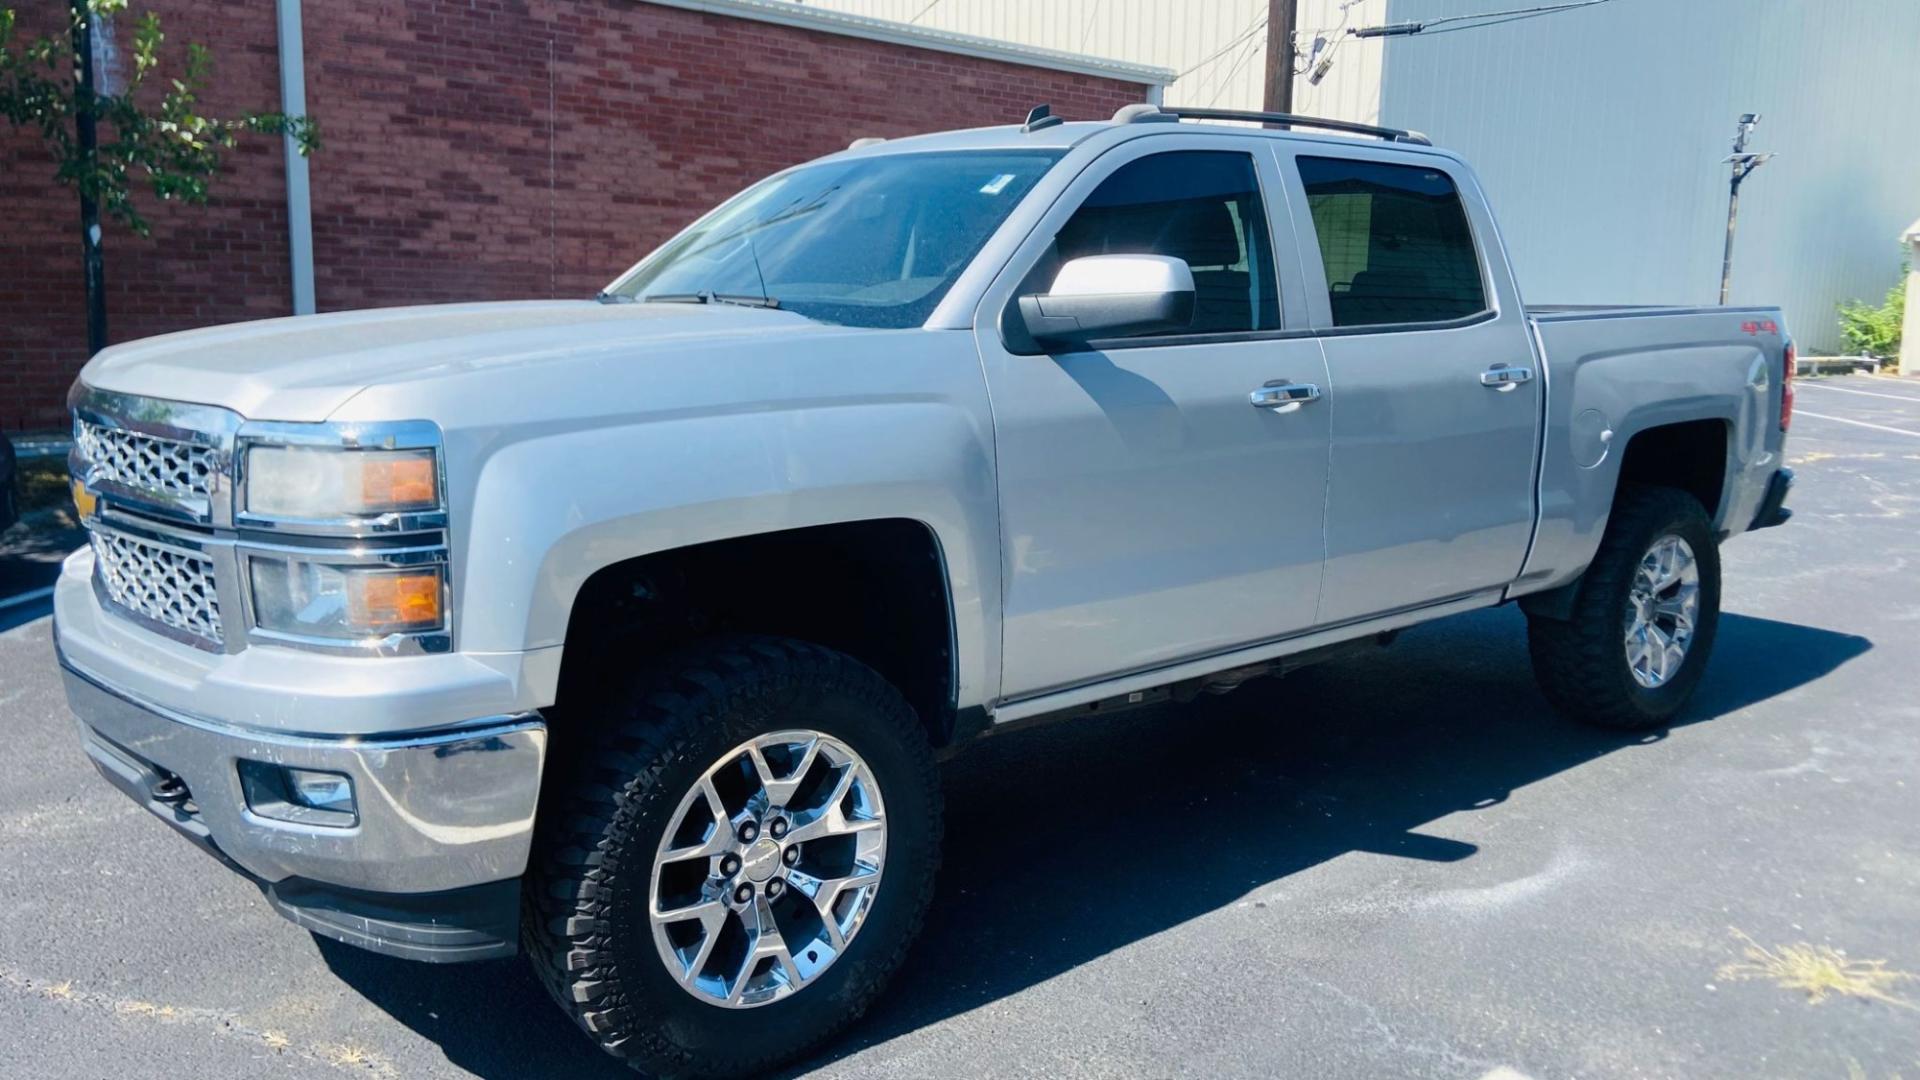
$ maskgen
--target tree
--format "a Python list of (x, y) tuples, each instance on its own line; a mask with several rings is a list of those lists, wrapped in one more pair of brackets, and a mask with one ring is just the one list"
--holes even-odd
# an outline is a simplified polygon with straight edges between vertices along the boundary
[(143, 180), (160, 200), (204, 205), (223, 155), (244, 133), (288, 137), (303, 156), (319, 148), (319, 132), (310, 118), (251, 112), (229, 120), (209, 117), (199, 111), (198, 97), (212, 71), (211, 56), (202, 44), (188, 43), (178, 76), (165, 78), (157, 100), (141, 91), (158, 72), (163, 35), (159, 18), (149, 11), (134, 22), (130, 71), (123, 87), (105, 93), (94, 83), (93, 35), (102, 22), (125, 11), (128, 0), (69, 0), (67, 36), (16, 41), (16, 11), (0, 7), (0, 115), (17, 127), (38, 130), (56, 165), (54, 179), (78, 190), (86, 274), (90, 355), (105, 346), (104, 278), (100, 224), (100, 210), (137, 234), (147, 236), (150, 226), (134, 202), (135, 188)]

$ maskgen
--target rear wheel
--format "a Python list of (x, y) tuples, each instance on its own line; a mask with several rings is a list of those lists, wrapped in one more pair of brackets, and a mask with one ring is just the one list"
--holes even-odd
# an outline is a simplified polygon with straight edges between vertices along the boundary
[(1549, 700), (1562, 712), (1589, 724), (1621, 730), (1642, 730), (1666, 722), (1687, 702), (1703, 674), (1717, 628), (1720, 594), (1718, 549), (1705, 510), (1695, 498), (1675, 489), (1634, 485), (1620, 492), (1596, 556), (1580, 583), (1571, 619), (1529, 616), (1529, 642), (1537, 680)]
[(621, 696), (599, 745), (584, 752), (568, 787), (543, 810), (542, 843), (529, 881), (525, 939), (536, 967), (555, 998), (603, 1048), (645, 1071), (666, 1074), (735, 1074), (768, 1068), (824, 1042), (860, 1015), (900, 963), (930, 901), (940, 832), (938, 776), (920, 724), (905, 700), (876, 673), (844, 655), (793, 641), (749, 637), (714, 643), (671, 659)]

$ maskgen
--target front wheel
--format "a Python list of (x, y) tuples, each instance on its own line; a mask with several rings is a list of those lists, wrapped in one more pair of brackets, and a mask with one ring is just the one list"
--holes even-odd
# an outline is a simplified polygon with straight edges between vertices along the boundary
[(559, 799), (550, 800), (528, 892), (525, 945), (555, 1000), (605, 1049), (645, 1072), (675, 1075), (735, 1075), (772, 1067), (825, 1041), (861, 1014), (903, 958), (931, 898), (940, 832), (938, 775), (918, 718), (893, 686), (850, 657), (811, 645), (766, 637), (715, 642), (666, 661), (617, 697), (598, 745), (584, 751)]
[(1721, 588), (1718, 550), (1705, 509), (1692, 496), (1672, 488), (1633, 486), (1620, 492), (1598, 551), (1580, 583), (1571, 619), (1529, 616), (1528, 637), (1537, 681), (1550, 701), (1563, 713), (1593, 725), (1620, 730), (1643, 730), (1665, 723), (1687, 702), (1703, 674), (1717, 628)]

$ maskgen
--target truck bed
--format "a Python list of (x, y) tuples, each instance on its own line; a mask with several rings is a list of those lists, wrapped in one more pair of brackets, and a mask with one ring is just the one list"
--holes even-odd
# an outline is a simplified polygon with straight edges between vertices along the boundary
[(1722, 535), (1746, 530), (1762, 500), (1781, 448), (1781, 375), (1787, 339), (1779, 308), (1702, 306), (1548, 306), (1527, 307), (1547, 384), (1540, 472), (1540, 522), (1522, 581), (1528, 586), (1557, 585), (1573, 579), (1591, 558), (1603, 531), (1624, 454), (1638, 432), (1684, 420), (1716, 424), (1725, 432), (1724, 473), (1702, 496)]

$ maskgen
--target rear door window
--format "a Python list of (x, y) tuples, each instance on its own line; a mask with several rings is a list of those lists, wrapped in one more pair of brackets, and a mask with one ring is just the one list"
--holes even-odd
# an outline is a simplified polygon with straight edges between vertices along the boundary
[(1325, 271), (1334, 326), (1439, 323), (1479, 314), (1487, 309), (1481, 265), (1461, 198), (1451, 177), (1436, 169), (1357, 160), (1301, 156), (1297, 159)]

